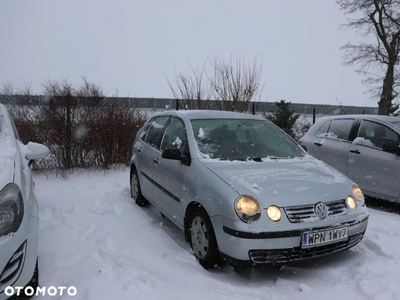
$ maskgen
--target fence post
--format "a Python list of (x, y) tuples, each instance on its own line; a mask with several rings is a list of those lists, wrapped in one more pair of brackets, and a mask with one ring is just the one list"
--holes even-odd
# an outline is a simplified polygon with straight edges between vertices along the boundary
[(313, 108), (313, 124), (315, 124), (316, 116), (316, 108)]

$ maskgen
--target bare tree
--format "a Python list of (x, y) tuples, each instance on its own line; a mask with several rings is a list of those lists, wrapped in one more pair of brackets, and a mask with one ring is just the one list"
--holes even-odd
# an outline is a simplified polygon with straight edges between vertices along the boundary
[(62, 164), (62, 168), (71, 169), (73, 165), (73, 149), (72, 144), (73, 134), (73, 122), (75, 114), (77, 110), (77, 100), (75, 96), (75, 90), (72, 84), (65, 79), (60, 82), (56, 81), (49, 81), (43, 85), (44, 89), (44, 94), (48, 104), (40, 107), (40, 114), (42, 121), (41, 126), (48, 127), (43, 132), (46, 143), (50, 149), (50, 150)]
[(208, 81), (206, 81), (205, 70), (206, 62), (200, 71), (195, 69), (190, 65), (191, 75), (187, 75), (182, 73), (175, 72), (174, 84), (167, 79), (170, 88), (173, 94), (176, 99), (183, 99), (185, 108), (190, 109), (198, 109), (202, 108), (201, 102), (210, 100), (212, 93)]
[(2, 89), (0, 90), (0, 94), (4, 95), (8, 95), (10, 103), (22, 105), (31, 104), (31, 102), (34, 97), (32, 91), (32, 87), (30, 82), (23, 81), (21, 85), (17, 88), (12, 82), (2, 83)]
[(9, 92), (13, 93), (8, 95), (13, 99), (8, 106), (8, 109), (17, 127), (21, 141), (25, 143), (29, 142), (32, 139), (36, 141), (38, 136), (35, 126), (35, 109), (32, 109), (33, 105), (31, 104), (36, 102), (32, 99), (38, 99), (38, 97), (33, 95), (31, 86), (25, 82), (18, 88), (14, 88)]
[(9, 96), (13, 96), (15, 92), (15, 87), (14, 83), (10, 82), (2, 83), (2, 90), (1, 88), (0, 94)]
[(76, 122), (81, 125), (87, 123), (91, 119), (96, 117), (96, 115), (104, 103), (103, 103), (105, 96), (103, 91), (100, 86), (87, 80), (88, 79), (82, 76), (82, 82), (79, 88), (75, 90), (74, 95), (76, 98), (77, 105), (79, 106), (79, 113), (76, 117)]
[(359, 72), (366, 75), (372, 75), (367, 71), (370, 66), (377, 66), (378, 74), (369, 77), (365, 82), (371, 84), (381, 82), (381, 88), (379, 88), (380, 99), (378, 103), (378, 114), (388, 115), (394, 112), (398, 107), (398, 105), (393, 105), (392, 101), (398, 96), (397, 90), (398, 86), (399, 72), (398, 67), (399, 63), (400, 43), (400, 0), (337, 0), (336, 2), (345, 13), (352, 15), (354, 14), (360, 17), (354, 19), (350, 19), (344, 26), (363, 31), (365, 35), (375, 35), (375, 42), (363, 42), (356, 44), (348, 43), (341, 48), (346, 52), (344, 56), (346, 65), (360, 64)]
[(218, 106), (220, 110), (241, 111), (245, 111), (249, 109), (249, 103), (253, 100), (259, 100), (264, 86), (260, 83), (261, 77), (262, 65), (255, 60), (253, 65), (247, 65), (244, 63), (244, 59), (239, 56), (236, 60), (235, 66), (231, 57), (228, 62), (216, 57), (211, 63), (213, 70), (213, 76), (209, 78), (213, 93)]

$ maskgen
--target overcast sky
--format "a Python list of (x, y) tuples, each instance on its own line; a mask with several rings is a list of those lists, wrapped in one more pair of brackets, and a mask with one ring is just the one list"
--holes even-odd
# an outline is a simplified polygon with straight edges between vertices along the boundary
[(119, 96), (173, 98), (166, 79), (173, 80), (175, 72), (190, 74), (190, 65), (200, 69), (206, 60), (218, 57), (225, 60), (240, 55), (250, 65), (257, 59), (262, 65), (262, 81), (265, 85), (261, 100), (272, 102), (282, 99), (296, 103), (317, 103), (338, 105), (377, 106), (377, 100), (370, 100), (366, 86), (361, 84), (362, 77), (354, 72), (354, 67), (343, 66), (341, 46), (352, 40), (359, 39), (357, 34), (348, 29), (339, 29), (346, 19), (333, 0), (155, 0), (0, 0), (0, 84), (13, 83), (17, 88), (26, 83), (32, 86), (34, 93), (40, 93), (44, 82), (66, 78), (73, 84), (79, 84), (83, 75), (90, 81), (99, 84), (107, 95), (111, 96), (117, 92)]

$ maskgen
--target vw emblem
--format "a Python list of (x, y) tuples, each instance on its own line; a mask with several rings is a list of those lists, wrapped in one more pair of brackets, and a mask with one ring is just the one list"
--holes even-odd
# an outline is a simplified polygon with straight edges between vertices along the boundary
[(318, 202), (315, 206), (315, 208), (314, 208), (316, 216), (320, 219), (324, 219), (326, 218), (328, 213), (328, 209), (326, 205), (324, 203), (320, 202)]

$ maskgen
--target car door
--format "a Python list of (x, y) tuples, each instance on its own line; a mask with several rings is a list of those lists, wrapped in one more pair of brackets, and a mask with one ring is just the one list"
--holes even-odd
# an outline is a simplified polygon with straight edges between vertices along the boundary
[(313, 139), (312, 144), (312, 148), (310, 152), (313, 156), (323, 161), (345, 174), (347, 170), (347, 160), (352, 132), (355, 119), (353, 118), (343, 118), (339, 119), (334, 119), (323, 125), (317, 134)]
[[(182, 204), (183, 178), (185, 173), (189, 167), (187, 161), (172, 160), (162, 158), (160, 151), (156, 157), (157, 162), (154, 169), (154, 181), (156, 182), (155, 199), (164, 213), (175, 223), (179, 226), (183, 226), (184, 208)], [(166, 129), (161, 142), (161, 151), (172, 148), (176, 148), (180, 149), (183, 155), (189, 155), (186, 130), (184, 123), (179, 117), (172, 117)]]
[(141, 187), (141, 191), (145, 198), (153, 202), (154, 200), (154, 193), (155, 189), (154, 178), (154, 168), (155, 164), (160, 152), (159, 147), (164, 128), (170, 116), (160, 116), (153, 119), (149, 122), (148, 128), (143, 136), (140, 145), (135, 145), (136, 149), (135, 150), (138, 154), (138, 160), (137, 169)]
[(362, 120), (358, 132), (357, 137), (350, 146), (348, 160), (348, 170), (347, 175), (360, 185), (362, 190), (368, 194), (389, 200), (398, 199), (400, 191), (400, 156), (394, 153), (384, 152), (385, 144), (391, 143), (399, 144), (399, 135), (390, 128), (383, 124), (376, 122), (366, 120)]

